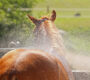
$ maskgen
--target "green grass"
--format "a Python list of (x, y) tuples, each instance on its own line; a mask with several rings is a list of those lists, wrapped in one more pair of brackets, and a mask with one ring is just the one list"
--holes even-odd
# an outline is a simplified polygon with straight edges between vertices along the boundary
[(56, 23), (55, 21), (56, 26), (60, 29), (62, 29), (68, 33), (69, 34), (65, 37), (67, 38), (69, 35), (69, 38), (71, 42), (71, 43), (66, 39), (65, 41), (67, 42), (65, 43), (70, 43), (71, 45), (72, 42), (73, 48), (74, 48), (76, 52), (77, 50), (79, 54), (80, 53), (83, 52), (85, 56), (86, 55), (90, 55), (89, 52), (90, 54), (90, 18), (60, 18), (56, 19)]
[(89, 52), (90, 54), (90, 41), (89, 43), (90, 38), (88, 41), (88, 39), (80, 38), (76, 36), (70, 36), (71, 39), (73, 44), (74, 44), (75, 47), (74, 47), (76, 51), (81, 52), (82, 52), (86, 55), (90, 55)]
[(37, 7), (41, 8), (44, 8), (48, 5), (53, 8), (90, 8), (90, 0), (42, 0), (40, 3), (35, 6), (35, 7), (39, 8)]
[(55, 23), (59, 29), (60, 28), (61, 28), (67, 31), (72, 32), (85, 32), (90, 31), (89, 28), (90, 30), (90, 18), (79, 18), (75, 17), (77, 18), (57, 18)]

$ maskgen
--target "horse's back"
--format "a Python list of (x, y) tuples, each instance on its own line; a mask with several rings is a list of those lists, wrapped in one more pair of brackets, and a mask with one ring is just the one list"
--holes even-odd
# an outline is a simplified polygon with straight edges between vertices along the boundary
[(2, 79), (0, 79), (1, 80), (6, 76), (8, 78), (5, 80), (9, 80), (12, 79), (10, 80), (14, 79), (12, 78), (15, 77), (19, 80), (59, 80), (58, 69), (58, 67), (56, 61), (50, 56), (46, 53), (42, 51), (36, 50), (20, 49), (15, 50), (11, 51), (1, 58), (0, 63), (0, 75), (2, 76), (0, 76)]

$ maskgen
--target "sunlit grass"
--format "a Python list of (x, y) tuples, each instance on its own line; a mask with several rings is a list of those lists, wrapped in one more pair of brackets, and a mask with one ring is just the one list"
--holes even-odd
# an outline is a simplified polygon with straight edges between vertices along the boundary
[(90, 0), (42, 0), (42, 1), (38, 3), (35, 7), (44, 8), (47, 6), (49, 6), (53, 8), (90, 8)]

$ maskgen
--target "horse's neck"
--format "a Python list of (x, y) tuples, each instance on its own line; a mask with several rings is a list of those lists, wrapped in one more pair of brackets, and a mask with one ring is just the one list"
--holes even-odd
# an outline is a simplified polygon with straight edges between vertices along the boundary
[(40, 29), (36, 28), (35, 27), (34, 33), (34, 37), (35, 35), (33, 42), (33, 46), (37, 48), (38, 49), (49, 49), (50, 45), (50, 42), (48, 37), (44, 26), (40, 27), (38, 28)]
[(48, 37), (50, 41), (51, 45), (51, 49), (53, 52), (53, 50), (61, 54), (64, 54), (65, 52), (64, 53), (65, 49), (63, 42), (62, 37), (59, 33), (58, 29), (56, 28), (54, 24), (49, 23), (49, 25), (46, 29), (47, 33), (48, 33)]
[(64, 56), (66, 55), (64, 55), (65, 51), (64, 52), (65, 49), (62, 38), (63, 37), (59, 34), (58, 29), (55, 29), (57, 28), (53, 25), (47, 28), (49, 29), (47, 30), (49, 35), (50, 41), (51, 39), (52, 47), (50, 51), (51, 55), (55, 56), (60, 62), (60, 64), (64, 65), (63, 66), (64, 71), (65, 69), (65, 74), (66, 72), (69, 78), (69, 80), (74, 80), (73, 77), (73, 75), (71, 71), (67, 61)]
[[(58, 50), (58, 53), (63, 54), (64, 52), (64, 47), (62, 37), (59, 33), (58, 29), (57, 29), (53, 23), (46, 23), (46, 26), (39, 27), (39, 30), (37, 27), (34, 31), (35, 39), (34, 38), (34, 43), (36, 46), (36, 47), (41, 48), (47, 49), (49, 52), (53, 52), (51, 51), (53, 50), (57, 52)], [(37, 46), (37, 45), (38, 45), (39, 46)]]

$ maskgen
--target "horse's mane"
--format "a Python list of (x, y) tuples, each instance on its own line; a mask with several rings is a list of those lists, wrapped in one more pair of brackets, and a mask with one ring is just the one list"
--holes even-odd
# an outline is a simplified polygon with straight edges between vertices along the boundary
[[(56, 27), (53, 22), (49, 21), (47, 21), (45, 22), (46, 26), (46, 30), (51, 41), (52, 45), (52, 47), (56, 48), (62, 51), (64, 51), (65, 47), (64, 48), (63, 40), (61, 34), (60, 34), (58, 29)], [(62, 54), (61, 51), (60, 53)]]
[(49, 20), (50, 19), (46, 16), (42, 16), (44, 17), (41, 17), (41, 19), (45, 19)]

